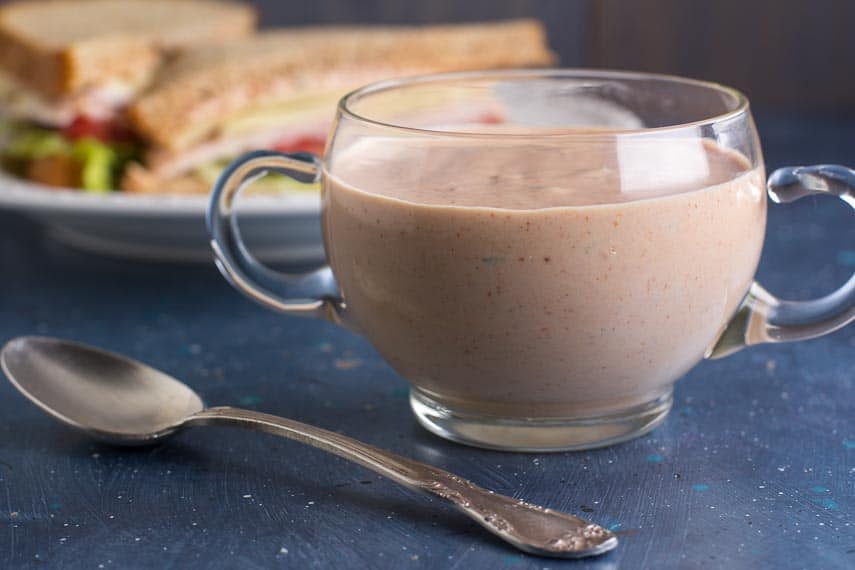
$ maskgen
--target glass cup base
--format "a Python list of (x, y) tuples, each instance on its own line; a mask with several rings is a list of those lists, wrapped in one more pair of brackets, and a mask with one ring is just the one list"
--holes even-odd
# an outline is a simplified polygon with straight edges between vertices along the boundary
[(457, 412), (429, 397), (416, 388), (412, 388), (410, 394), (410, 404), (419, 423), (430, 432), (449, 440), (477, 447), (504, 451), (525, 452), (544, 452), (586, 450), (606, 446), (635, 438), (647, 433), (663, 422), (673, 404), (671, 387), (647, 403), (604, 415), (588, 417), (544, 418), (506, 418)]

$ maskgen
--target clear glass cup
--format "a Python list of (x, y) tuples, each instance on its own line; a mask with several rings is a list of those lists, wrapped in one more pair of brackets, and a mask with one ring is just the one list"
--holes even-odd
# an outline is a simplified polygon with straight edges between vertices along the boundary
[[(719, 358), (752, 344), (813, 338), (844, 326), (855, 318), (855, 277), (826, 298), (801, 302), (779, 301), (753, 280), (763, 243), (766, 217), (766, 183), (760, 146), (746, 97), (729, 87), (682, 78), (650, 74), (581, 70), (520, 70), (445, 74), (382, 82), (358, 90), (342, 98), (324, 157), (257, 151), (238, 159), (220, 176), (210, 201), (209, 226), (217, 263), (225, 277), (248, 297), (285, 314), (327, 319), (366, 336), (381, 354), (411, 385), (411, 407), (422, 426), (445, 438), (477, 446), (518, 451), (584, 449), (618, 442), (646, 433), (664, 420), (670, 408), (673, 383), (704, 358)], [(322, 224), (329, 265), (307, 275), (284, 275), (262, 266), (242, 244), (232, 203), (241, 189), (269, 171), (322, 184)], [(855, 174), (845, 167), (821, 166), (780, 169), (769, 178), (768, 193), (774, 201), (787, 202), (809, 194), (833, 194), (854, 205)]]

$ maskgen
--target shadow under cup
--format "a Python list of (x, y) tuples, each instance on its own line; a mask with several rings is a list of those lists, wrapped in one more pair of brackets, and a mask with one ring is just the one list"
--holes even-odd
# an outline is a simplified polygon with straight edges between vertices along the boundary
[[(241, 158), (226, 171), (215, 189), (209, 221), (220, 268), (229, 280), (252, 298), (282, 312), (330, 319), (366, 336), (381, 354), (412, 386), (411, 405), (420, 423), (434, 433), (462, 443), (507, 450), (583, 449), (626, 440), (655, 428), (669, 412), (673, 383), (707, 355), (719, 356), (769, 338), (764, 300), (753, 278), (761, 252), (766, 220), (765, 178), (757, 134), (744, 96), (728, 88), (685, 79), (641, 74), (565, 70), (460, 73), (380, 83), (358, 90), (342, 100), (324, 159), (260, 151)], [(259, 266), (240, 243), (230, 203), (241, 187), (267, 169), (322, 181), (322, 224), (329, 266), (306, 276), (279, 276)], [(273, 283), (286, 288), (287, 297), (273, 291)]]

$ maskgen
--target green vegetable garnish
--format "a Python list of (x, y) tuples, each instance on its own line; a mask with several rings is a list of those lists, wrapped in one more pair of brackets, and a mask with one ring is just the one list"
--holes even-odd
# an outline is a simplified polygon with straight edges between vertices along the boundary
[(94, 138), (84, 138), (76, 140), (69, 140), (60, 133), (32, 126), (20, 125), (0, 122), (0, 162), (4, 168), (18, 175), (26, 176), (27, 166), (31, 161), (49, 157), (70, 157), (79, 168), (80, 179), (77, 183), (82, 190), (94, 193), (104, 193), (115, 189), (128, 162), (139, 157), (139, 146), (129, 142), (106, 143)]
[(24, 159), (31, 160), (59, 154), (64, 154), (70, 152), (70, 143), (58, 133), (45, 130), (32, 128), (23, 130), (12, 130), (10, 141), (3, 150), (3, 154), (7, 157), (15, 159)]
[[(305, 183), (297, 181), (285, 175), (270, 171), (266, 176), (258, 180), (252, 184), (251, 190), (270, 193), (290, 191), (317, 191), (319, 187), (317, 183)], [(219, 160), (196, 167), (195, 174), (209, 185), (213, 185), (216, 181), (222, 171), (229, 165), (230, 161), (226, 160)]]
[(81, 188), (88, 192), (95, 193), (104, 193), (109, 192), (115, 188), (116, 183), (114, 172), (119, 159), (118, 154), (113, 148), (93, 138), (84, 138), (74, 142), (71, 153), (76, 162), (80, 165), (81, 181)]

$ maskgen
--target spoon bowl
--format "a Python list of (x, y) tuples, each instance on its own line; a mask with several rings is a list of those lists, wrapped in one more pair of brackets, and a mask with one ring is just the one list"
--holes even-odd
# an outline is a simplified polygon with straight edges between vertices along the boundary
[(614, 548), (618, 542), (616, 536), (606, 529), (576, 516), (542, 507), (486, 490), (454, 474), (366, 444), (336, 433), (288, 419), (258, 412), (228, 407), (206, 408), (200, 397), (186, 385), (155, 369), (125, 357), (76, 343), (43, 337), (22, 337), (10, 341), (0, 353), (0, 366), (14, 386), (33, 402), (58, 420), (111, 443), (136, 445), (155, 442), (181, 428), (214, 424), (250, 428), (295, 440), (329, 452), (361, 465), (400, 484), (445, 500), (497, 536), (523, 551), (542, 556), (577, 558), (601, 554)]
[(200, 397), (186, 385), (155, 369), (133, 360), (98, 349), (71, 342), (42, 337), (20, 337), (9, 342), (3, 350), (0, 365), (13, 385), (39, 407), (61, 421), (83, 430), (103, 441), (127, 445), (151, 443), (177, 430), (187, 417), (202, 411), (205, 406)]

